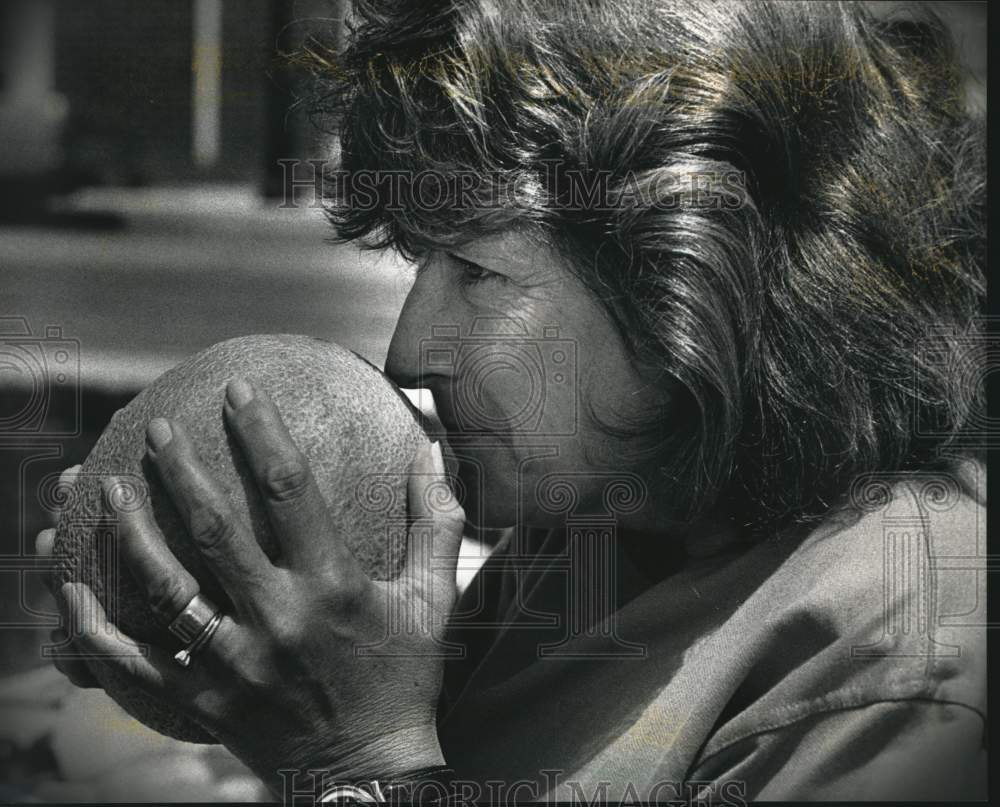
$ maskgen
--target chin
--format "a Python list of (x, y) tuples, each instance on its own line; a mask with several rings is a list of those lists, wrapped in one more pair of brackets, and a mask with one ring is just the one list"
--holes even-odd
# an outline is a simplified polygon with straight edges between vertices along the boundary
[(514, 505), (515, 497), (513, 486), (495, 480), (496, 474), (477, 457), (463, 457), (448, 467), (453, 474), (453, 485), (457, 497), (465, 512), (466, 518), (470, 527), (477, 530), (502, 529), (512, 526), (516, 523), (518, 514)]
[(461, 483), (460, 501), (465, 511), (467, 520), (470, 525), (478, 529), (500, 529), (515, 525), (517, 515), (513, 506), (514, 497), (512, 493), (491, 487), (482, 486), (480, 475), (459, 472), (459, 479)]

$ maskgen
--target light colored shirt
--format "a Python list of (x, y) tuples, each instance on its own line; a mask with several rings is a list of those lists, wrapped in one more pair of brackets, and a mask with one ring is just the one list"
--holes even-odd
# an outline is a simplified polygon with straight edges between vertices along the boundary
[(569, 559), (579, 541), (560, 532), (532, 533), (502, 542), (461, 597), (449, 638), (467, 649), (465, 659), (448, 661), (438, 727), (446, 759), (463, 779), (498, 782), (493, 798), (572, 800), (802, 800), (956, 800), (986, 798), (986, 551), (985, 468), (966, 462), (958, 479), (942, 474), (879, 475), (854, 487), (865, 507), (830, 517), (816, 528), (765, 541), (736, 553), (688, 562), (663, 579), (653, 580), (622, 551), (614, 551), (618, 584), (612, 609), (585, 602)]

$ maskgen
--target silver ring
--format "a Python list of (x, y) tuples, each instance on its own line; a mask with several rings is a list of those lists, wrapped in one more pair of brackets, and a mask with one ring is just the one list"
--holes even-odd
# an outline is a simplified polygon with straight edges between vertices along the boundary
[(203, 632), (214, 616), (220, 610), (210, 599), (199, 593), (191, 599), (183, 610), (170, 624), (167, 629), (184, 643), (190, 643)]
[(187, 645), (173, 657), (181, 666), (188, 667), (194, 652), (209, 641), (221, 622), (222, 612), (210, 599), (199, 593), (194, 596), (182, 611), (168, 626), (171, 633)]
[(194, 653), (206, 644), (212, 637), (221, 623), (223, 616), (220, 610), (212, 618), (199, 635), (186, 647), (179, 651), (174, 656), (175, 661), (183, 667), (189, 666)]

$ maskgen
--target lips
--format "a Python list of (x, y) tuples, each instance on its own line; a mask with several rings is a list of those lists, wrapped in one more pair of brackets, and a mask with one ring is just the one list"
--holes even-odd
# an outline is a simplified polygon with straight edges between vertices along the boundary
[[(420, 423), (426, 433), (430, 439), (441, 443), (443, 457), (447, 473), (451, 477), (455, 477), (459, 471), (459, 460), (451, 446), (448, 435), (455, 433), (455, 426), (443, 423), (432, 399), (430, 404), (418, 408)], [(424, 396), (421, 403), (425, 403), (432, 396)]]
[[(470, 429), (468, 424), (463, 424), (457, 415), (451, 395), (429, 388), (423, 391), (431, 393), (421, 398), (421, 411), (426, 419), (423, 423), (425, 430), (430, 437), (454, 444), (480, 448), (507, 445), (511, 436), (498, 427), (487, 431), (480, 429)], [(428, 398), (432, 399), (428, 404)]]
[(427, 432), (434, 440), (440, 437), (445, 438), (449, 435), (459, 434), (460, 430), (454, 418), (449, 399), (444, 395), (428, 387), (424, 392), (429, 393), (420, 400), (423, 405), (421, 409), (426, 419), (424, 425)]
[(418, 421), (425, 432), (432, 440), (437, 440), (446, 438), (447, 434), (447, 430), (438, 418), (433, 413), (418, 409), (416, 413)]

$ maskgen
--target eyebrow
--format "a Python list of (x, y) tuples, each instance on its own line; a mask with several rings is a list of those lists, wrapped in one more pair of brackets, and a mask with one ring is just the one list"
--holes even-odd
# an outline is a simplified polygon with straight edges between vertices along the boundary
[(445, 250), (444, 254), (448, 257), (456, 261), (468, 263), (476, 265), (480, 265), (478, 260), (475, 260), (459, 253), (459, 252), (452, 250)]

